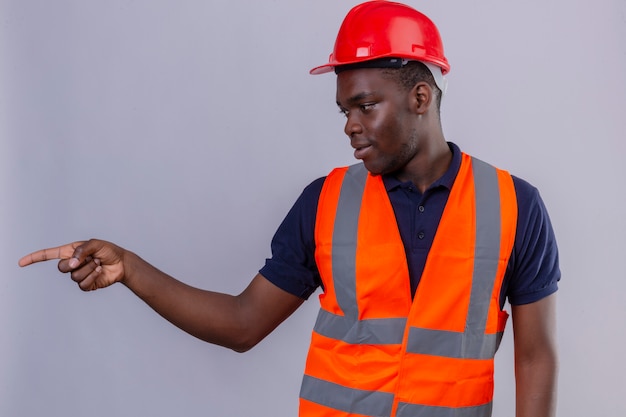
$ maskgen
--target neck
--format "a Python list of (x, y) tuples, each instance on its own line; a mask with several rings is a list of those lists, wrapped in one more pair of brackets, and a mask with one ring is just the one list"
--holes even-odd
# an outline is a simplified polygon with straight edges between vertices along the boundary
[(402, 171), (396, 174), (397, 178), (403, 181), (410, 181), (423, 193), (437, 180), (446, 172), (452, 160), (452, 152), (442, 135), (439, 140), (430, 142), (432, 145), (424, 147), (407, 165)]

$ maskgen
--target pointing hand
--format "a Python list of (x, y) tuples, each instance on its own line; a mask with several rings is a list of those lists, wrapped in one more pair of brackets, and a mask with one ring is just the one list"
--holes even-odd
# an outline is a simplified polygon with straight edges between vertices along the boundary
[(85, 242), (81, 241), (56, 247), (39, 250), (23, 257), (19, 261), (19, 265), (23, 267), (35, 263), (55, 259), (59, 259), (58, 270), (64, 273), (70, 272), (72, 280), (76, 282), (83, 291), (89, 291), (104, 288), (116, 282), (122, 281), (125, 276), (124, 261), (125, 250), (111, 243), (93, 239)]

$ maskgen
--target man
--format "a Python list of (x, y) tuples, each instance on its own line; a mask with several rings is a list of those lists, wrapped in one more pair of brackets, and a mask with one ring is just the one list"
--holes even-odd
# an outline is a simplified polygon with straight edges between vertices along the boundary
[(555, 344), (555, 294), (560, 276), (557, 249), (547, 212), (536, 189), (524, 181), (461, 152), (457, 145), (445, 141), (438, 112), (449, 67), (436, 26), (424, 15), (403, 4), (374, 0), (353, 8), (342, 23), (330, 61), (310, 72), (321, 73), (334, 70), (337, 74), (337, 105), (346, 118), (345, 132), (361, 164), (339, 169), (308, 185), (272, 239), (272, 257), (241, 294), (234, 296), (192, 288), (151, 266), (135, 254), (108, 242), (93, 240), (37, 251), (19, 260), (21, 266), (50, 259), (59, 259), (59, 271), (68, 272), (82, 290), (95, 290), (120, 281), (170, 322), (200, 339), (242, 352), (253, 347), (290, 315), (321, 285), (320, 312), (314, 329), (301, 391), (300, 412), (301, 416), (490, 416), (493, 392), (493, 360), (508, 316), (502, 307), (507, 296), (512, 306), (514, 336), (518, 417), (554, 416), (557, 364)]

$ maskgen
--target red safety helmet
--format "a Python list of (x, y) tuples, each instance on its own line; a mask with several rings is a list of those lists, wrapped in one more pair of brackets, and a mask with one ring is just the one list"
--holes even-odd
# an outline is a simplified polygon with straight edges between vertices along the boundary
[(407, 5), (388, 1), (375, 0), (363, 3), (352, 8), (346, 16), (339, 30), (334, 47), (328, 63), (312, 69), (310, 74), (320, 74), (330, 72), (337, 66), (375, 60), (390, 57), (401, 58), (433, 64), (441, 68), (442, 73), (446, 74), (450, 68), (449, 64), (443, 53), (443, 46), (438, 29), (428, 17)]

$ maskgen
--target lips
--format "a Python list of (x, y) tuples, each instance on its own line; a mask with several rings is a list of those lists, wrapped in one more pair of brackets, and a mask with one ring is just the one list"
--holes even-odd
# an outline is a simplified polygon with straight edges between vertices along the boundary
[(371, 150), (371, 145), (367, 144), (363, 144), (365, 145), (352, 145), (355, 149), (354, 153), (354, 157), (357, 159), (363, 159), (368, 155)]

